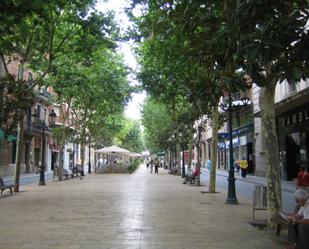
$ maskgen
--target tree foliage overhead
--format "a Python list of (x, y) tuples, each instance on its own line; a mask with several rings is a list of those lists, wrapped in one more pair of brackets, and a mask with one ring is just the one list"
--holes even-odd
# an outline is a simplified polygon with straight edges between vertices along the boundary
[(308, 0), (280, 1), (257, 1), (253, 0), (239, 1), (228, 0), (218, 1), (205, 1), (201, 0), (193, 1), (184, 0), (174, 1), (134, 0), (131, 5), (142, 5), (141, 17), (130, 16), (135, 20), (138, 29), (136, 37), (142, 38), (142, 74), (146, 87), (152, 92), (165, 92), (173, 87), (189, 92), (193, 101), (203, 101), (206, 106), (212, 106), (221, 94), (223, 89), (227, 88), (231, 92), (236, 91), (245, 87), (244, 73), (248, 75), (261, 89), (260, 99), (261, 117), (267, 150), (266, 156), (269, 193), (269, 211), (273, 214), (281, 208), (278, 148), (276, 141), (276, 129), (274, 107), (274, 95), (277, 82), (285, 80), (289, 82), (295, 82), (308, 77), (308, 34)]
[(166, 105), (155, 100), (151, 98), (147, 98), (143, 108), (142, 115), (142, 123), (144, 127), (145, 137), (145, 144), (147, 149), (152, 153), (164, 151), (171, 145), (169, 139), (172, 135), (173, 124), (172, 117)]
[[(43, 86), (43, 79), (54, 71), (53, 64), (55, 60), (64, 55), (75, 54), (83, 54), (86, 59), (90, 62), (93, 50), (98, 46), (115, 47), (115, 42), (117, 30), (113, 22), (113, 17), (110, 13), (104, 14), (97, 12), (94, 8), (94, 0), (79, 1), (47, 0), (42, 5), (41, 1), (15, 1), (9, 0), (1, 3), (0, 12), (2, 23), (0, 30), (0, 57), (1, 103), (1, 127), (7, 127), (8, 129), (14, 127), (17, 115), (22, 116), (24, 112), (31, 104), (32, 90), (36, 85)], [(32, 72), (31, 84), (27, 84), (28, 78), (23, 76), (27, 70)], [(8, 66), (13, 65), (19, 67), (18, 72), (9, 72)]]
[(139, 121), (130, 119), (124, 117), (120, 123), (121, 124), (121, 128), (118, 133), (115, 140), (118, 145), (133, 152), (142, 152), (144, 149), (144, 145), (143, 136), (141, 128), (141, 125)]

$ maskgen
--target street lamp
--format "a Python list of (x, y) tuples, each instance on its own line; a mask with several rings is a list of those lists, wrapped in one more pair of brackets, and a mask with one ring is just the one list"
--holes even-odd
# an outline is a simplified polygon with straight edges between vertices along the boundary
[[(228, 194), (226, 202), (226, 204), (238, 204), (237, 197), (236, 198), (235, 184), (234, 165), (233, 150), (233, 146), (232, 125), (232, 108), (233, 106), (231, 93), (229, 91), (228, 96), (228, 105), (221, 103), (220, 108), (224, 111), (228, 111), (228, 116), (229, 144), (229, 158), (230, 158), (229, 163), (229, 167), (228, 188)], [(250, 99), (246, 98), (242, 98), (241, 101), (243, 106), (246, 106), (250, 104)], [(239, 101), (236, 106), (240, 106), (240, 105)]]
[(36, 117), (38, 121), (40, 121), (40, 124), (42, 128), (42, 147), (41, 160), (41, 164), (39, 169), (40, 175), (39, 185), (46, 185), (45, 180), (45, 129), (51, 127), (52, 127), (55, 125), (55, 121), (57, 116), (53, 109), (49, 115), (50, 119), (49, 126), (46, 124), (44, 119), (45, 117), (46, 109), (44, 109), (44, 116), (43, 120), (40, 120), (39, 119), (39, 115), (37, 112), (31, 116), (33, 116)]
[(89, 174), (93, 173), (91, 171), (91, 147), (90, 136), (89, 139), (89, 145), (88, 149), (89, 147), (88, 154), (88, 174)]

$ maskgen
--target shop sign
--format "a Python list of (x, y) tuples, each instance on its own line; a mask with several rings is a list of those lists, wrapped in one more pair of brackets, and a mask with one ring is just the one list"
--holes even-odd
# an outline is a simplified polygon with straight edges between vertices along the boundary
[[(233, 138), (233, 148), (235, 146), (239, 146), (240, 144), (240, 140), (237, 136), (237, 138)], [(229, 141), (226, 142), (226, 147), (229, 148)]]
[(247, 144), (247, 137), (246, 136), (242, 136), (241, 138), (240, 136), (240, 145), (242, 146)]
[(0, 130), (0, 139), (4, 139), (5, 137), (5, 133), (1, 128)]
[(14, 135), (9, 135), (8, 138), (9, 143), (10, 142), (18, 140), (16, 139), (18, 138)]
[(309, 120), (309, 110), (304, 110), (306, 111), (300, 111), (289, 116), (285, 118), (285, 125), (286, 127), (292, 125), (298, 124)]

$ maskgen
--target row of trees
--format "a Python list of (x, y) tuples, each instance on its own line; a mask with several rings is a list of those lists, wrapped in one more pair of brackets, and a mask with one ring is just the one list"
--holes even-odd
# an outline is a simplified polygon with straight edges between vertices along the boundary
[[(155, 1), (151, 0), (133, 0), (132, 9), (138, 6), (141, 16), (134, 16), (132, 11), (131, 18), (136, 23), (135, 35), (140, 44), (137, 52), (141, 66), (141, 70), (139, 75), (144, 87), (155, 100), (166, 105), (177, 126), (192, 124), (193, 121), (206, 114), (212, 118), (213, 132), (213, 153), (217, 149), (216, 140), (219, 123), (218, 102), (224, 91), (233, 92), (246, 88), (246, 79), (251, 78), (254, 83), (260, 87), (260, 102), (262, 126), (262, 134), (265, 139), (269, 209), (270, 217), (281, 208), (281, 192), (278, 147), (276, 129), (274, 107), (274, 95), (276, 85), (284, 80), (295, 82), (308, 77), (309, 70), (308, 63), (308, 33), (307, 29), (308, 19), (308, 1), (304, 0), (286, 1), (257, 1), (253, 0), (239, 1), (225, 0), (221, 1), (213, 0), (208, 1), (172, 0)], [(184, 104), (186, 111), (184, 116), (176, 111), (177, 107)], [(157, 137), (152, 129), (146, 129), (150, 138)], [(215, 183), (215, 172), (211, 178), (211, 185)], [(161, 136), (163, 144), (169, 135)], [(182, 118), (177, 119), (177, 113)], [(213, 162), (214, 171), (216, 162)]]
[[(135, 90), (130, 86), (127, 79), (130, 69), (125, 66), (122, 58), (116, 51), (116, 42), (120, 40), (119, 29), (115, 23), (113, 13), (101, 13), (94, 8), (95, 0), (77, 1), (58, 0), (36, 1), (13, 1), (8, 0), (1, 4), (0, 14), (2, 18), (2, 24), (0, 30), (0, 126), (8, 134), (18, 126), (16, 162), (16, 168), (14, 178), (14, 190), (19, 192), (19, 180), (23, 139), (23, 122), (26, 111), (33, 105), (35, 98), (33, 91), (34, 87), (52, 87), (57, 97), (52, 101), (61, 107), (60, 112), (61, 122), (66, 125), (53, 129), (53, 137), (57, 139), (60, 151), (68, 141), (94, 147), (111, 144), (119, 131), (123, 130), (129, 121), (124, 121), (123, 115), (124, 107), (130, 98), (130, 93)], [(10, 63), (18, 66), (18, 76), (7, 69)], [(62, 153), (59, 153), (59, 180), (62, 180)], [(34, 76), (24, 79), (25, 71), (31, 71)], [(69, 126), (73, 126), (77, 128), (72, 130)]]

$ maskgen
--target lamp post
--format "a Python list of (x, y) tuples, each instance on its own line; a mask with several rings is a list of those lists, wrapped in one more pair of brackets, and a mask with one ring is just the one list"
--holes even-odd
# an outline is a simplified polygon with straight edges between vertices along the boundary
[(228, 110), (229, 120), (228, 124), (229, 130), (229, 158), (230, 156), (229, 164), (229, 168), (228, 187), (228, 194), (226, 202), (228, 204), (238, 204), (237, 198), (236, 195), (235, 182), (234, 167), (233, 150), (233, 146), (232, 127), (232, 103), (231, 94), (229, 91), (228, 100)]
[[(230, 158), (229, 162), (229, 166), (228, 187), (228, 193), (227, 197), (226, 204), (238, 204), (237, 198), (236, 196), (235, 179), (234, 168), (233, 147), (233, 138), (232, 131), (233, 133), (232, 120), (232, 108), (233, 106), (231, 93), (229, 91), (228, 96), (228, 105), (221, 104), (220, 107), (223, 111), (228, 111), (228, 117), (229, 145), (229, 158)], [(244, 106), (250, 104), (250, 100), (248, 98), (244, 98), (240, 100)], [(237, 106), (241, 105), (238, 102)]]
[(91, 147), (90, 138), (89, 136), (89, 145), (88, 149), (89, 147), (88, 154), (88, 174), (91, 174), (91, 149), (90, 145)]
[[(53, 109), (49, 115), (50, 119), (49, 126), (46, 124), (44, 119), (45, 117), (46, 109), (44, 109), (44, 116), (43, 120), (40, 120), (40, 121), (42, 128), (42, 147), (41, 160), (41, 164), (39, 169), (40, 175), (39, 181), (39, 185), (46, 185), (45, 180), (45, 129), (49, 127), (53, 127), (55, 124), (56, 116), (57, 116)], [(35, 117), (38, 119), (39, 122), (39, 117), (38, 113), (31, 115)]]

